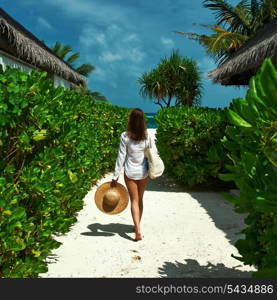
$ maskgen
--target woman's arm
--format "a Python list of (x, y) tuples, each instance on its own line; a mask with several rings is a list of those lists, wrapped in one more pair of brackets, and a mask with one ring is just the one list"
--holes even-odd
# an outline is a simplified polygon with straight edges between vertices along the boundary
[(123, 133), (122, 133), (120, 138), (120, 142), (117, 159), (116, 161), (115, 168), (113, 176), (113, 180), (117, 180), (119, 176), (121, 170), (123, 166), (126, 156), (126, 145), (123, 137)]

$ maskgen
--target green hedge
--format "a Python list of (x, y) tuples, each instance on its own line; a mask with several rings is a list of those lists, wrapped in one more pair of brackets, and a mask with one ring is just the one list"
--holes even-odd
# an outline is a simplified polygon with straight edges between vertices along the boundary
[(0, 71), (0, 277), (37, 277), (39, 273), (47, 272), (46, 257), (50, 254), (52, 249), (59, 247), (60, 243), (55, 240), (55, 234), (68, 232), (70, 227), (76, 220), (76, 214), (83, 206), (83, 199), (92, 185), (108, 171), (113, 169), (118, 149), (119, 135), (126, 127), (129, 109), (122, 108), (103, 102), (98, 102), (89, 96), (82, 96), (76, 91), (65, 90), (61, 87), (54, 88), (52, 80), (46, 80), (47, 74), (34, 71), (29, 75), (23, 71), (8, 68), (5, 72)]
[(226, 130), (227, 137), (223, 138), (223, 144), (230, 153), (233, 163), (227, 166), (231, 174), (220, 175), (221, 180), (234, 180), (240, 191), (240, 197), (226, 195), (224, 196), (234, 204), (238, 213), (247, 213), (248, 215), (244, 222), (249, 226), (242, 231), (245, 235), (245, 239), (240, 239), (235, 245), (242, 257), (235, 257), (249, 265), (253, 265), (258, 268), (258, 272), (253, 273), (253, 277), (277, 277), (277, 72), (269, 59), (266, 59), (258, 73), (251, 79), (249, 89), (246, 95), (246, 99), (235, 99), (232, 103), (232, 109), (228, 109), (228, 115), (230, 120), (234, 126), (228, 126)]
[(156, 136), (157, 138), (157, 144), (161, 157), (165, 164), (165, 169), (167, 173), (173, 176), (185, 185), (192, 186), (200, 184), (205, 186), (212, 185), (220, 186), (224, 183), (217, 178), (218, 172), (225, 172), (224, 165), (227, 159), (225, 150), (220, 141), (224, 134), (227, 123), (227, 118), (223, 110), (204, 107), (194, 107), (180, 106), (161, 109), (155, 117), (158, 127)]

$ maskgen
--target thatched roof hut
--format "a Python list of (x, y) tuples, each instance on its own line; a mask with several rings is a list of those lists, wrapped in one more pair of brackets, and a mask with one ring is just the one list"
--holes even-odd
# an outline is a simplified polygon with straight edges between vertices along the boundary
[(74, 85), (86, 85), (86, 79), (60, 58), (49, 48), (41, 41), (4, 11), (4, 10), (0, 8), (0, 51), (8, 54), (36, 68), (46, 71), (50, 74), (54, 74), (70, 82)]
[(258, 69), (261, 65), (263, 61), (266, 57), (270, 57), (277, 66), (277, 19), (275, 19), (269, 23), (265, 25), (258, 31), (256, 35), (245, 42), (241, 48), (237, 51), (223, 64), (217, 68), (213, 70), (208, 73), (208, 77), (212, 79), (214, 83), (219, 83), (223, 85), (248, 85), (250, 78), (255, 75)]

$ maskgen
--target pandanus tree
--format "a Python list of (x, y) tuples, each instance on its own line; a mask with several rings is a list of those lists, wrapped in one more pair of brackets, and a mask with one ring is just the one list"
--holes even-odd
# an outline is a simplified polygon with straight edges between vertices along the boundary
[(240, 48), (245, 41), (254, 36), (262, 26), (277, 17), (277, 0), (242, 0), (237, 5), (233, 6), (225, 0), (203, 0), (203, 6), (211, 10), (215, 14), (216, 23), (213, 25), (194, 24), (207, 28), (213, 31), (213, 33), (209, 35), (187, 32), (175, 31), (176, 33), (184, 35), (193, 40), (195, 40), (203, 46), (208, 54), (215, 58), (219, 65), (223, 63), (235, 52)]
[(143, 74), (138, 80), (139, 84), (141, 85), (140, 92), (141, 96), (147, 98), (154, 99), (154, 103), (159, 105), (162, 109), (163, 105), (167, 107), (171, 106), (175, 98), (175, 106), (183, 105), (191, 106), (200, 104), (201, 90), (202, 88), (200, 72), (195, 61), (184, 56), (180, 55), (178, 51), (174, 50), (169, 58), (166, 57), (161, 60), (157, 67)]

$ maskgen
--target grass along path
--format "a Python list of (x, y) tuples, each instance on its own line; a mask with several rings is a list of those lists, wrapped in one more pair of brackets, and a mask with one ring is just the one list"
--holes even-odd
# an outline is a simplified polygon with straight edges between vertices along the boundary
[[(251, 277), (251, 272), (256, 269), (244, 265), (241, 262), (231, 257), (231, 254), (239, 255), (234, 245), (235, 241), (241, 237), (235, 234), (244, 228), (243, 216), (234, 212), (232, 205), (225, 201), (219, 193), (211, 192), (191, 192), (176, 184), (172, 179), (165, 175), (154, 180), (150, 180), (144, 195), (144, 211), (142, 219), (142, 232), (144, 237), (142, 241), (134, 242), (133, 226), (129, 204), (125, 211), (117, 215), (107, 215), (99, 211), (94, 202), (94, 195), (97, 187), (103, 183), (112, 179), (112, 173), (108, 173), (94, 186), (84, 199), (84, 209), (78, 213), (78, 221), (72, 227), (70, 232), (56, 238), (63, 243), (48, 260), (49, 264), (49, 273), (40, 274), (41, 277), (139, 277), (171, 277)], [(122, 171), (119, 182), (125, 185)], [(156, 130), (152, 130), (153, 135)]]

